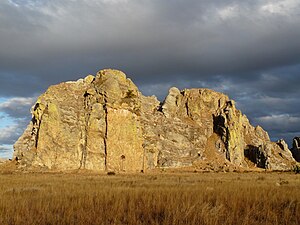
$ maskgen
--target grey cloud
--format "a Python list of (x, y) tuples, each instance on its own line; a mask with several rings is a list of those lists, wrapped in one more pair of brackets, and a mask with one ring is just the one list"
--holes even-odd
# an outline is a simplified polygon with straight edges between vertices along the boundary
[(259, 117), (255, 119), (255, 123), (259, 124), (263, 124), (265, 129), (269, 131), (269, 134), (274, 141), (279, 139), (283, 139), (287, 141), (287, 143), (291, 146), (293, 138), (297, 136), (299, 136), (300, 132), (300, 115), (294, 116), (293, 116), (286, 114), (282, 114), (284, 115), (279, 115), (267, 116)]
[(300, 122), (300, 116), (296, 117), (291, 116), (287, 114), (283, 114), (281, 115), (277, 115), (265, 116), (256, 118), (256, 121), (259, 123), (263, 123), (265, 126), (265, 128), (273, 131), (282, 132), (290, 132), (292, 133), (299, 132)]
[(0, 72), (0, 77), (1, 81), (6, 81), (0, 83), (0, 96), (9, 97), (19, 96), (30, 97), (37, 94), (43, 92), (50, 84), (48, 80), (48, 82), (40, 78), (34, 76), (15, 72), (11, 73), (4, 71), (6, 72)]
[[(255, 71), (295, 63), (295, 59), (300, 57), (300, 34), (299, 23), (300, 17), (298, 13), (299, 5), (290, 0), (290, 5), (285, 5), (281, 8), (286, 9), (286, 14), (267, 11), (268, 7), (262, 10), (263, 5), (267, 5), (265, 1), (251, 1), (251, 4), (246, 1), (176, 1), (172, 2), (141, 0), (137, 1), (79, 1), (44, 1), (35, 7), (36, 1), (27, 1), (31, 4), (17, 6), (3, 2), (0, 8), (6, 20), (1, 21), (0, 27), (6, 31), (1, 33), (1, 42), (3, 46), (0, 56), (3, 68), (10, 72), (18, 69), (18, 75), (28, 79), (25, 73), (40, 78), (39, 83), (55, 83), (63, 80), (61, 75), (69, 79), (81, 72), (95, 71), (102, 67), (116, 67), (127, 71), (140, 82), (149, 79), (153, 80), (170, 79), (178, 74), (188, 79), (212, 76), (216, 74), (235, 74), (247, 71)], [(271, 1), (276, 7), (278, 1)]]
[[(162, 100), (171, 86), (177, 86), (182, 89), (192, 87), (206, 87), (227, 93), (250, 118), (253, 123), (261, 123), (275, 136), (279, 136), (280, 131), (275, 126), (269, 126), (267, 121), (258, 118), (275, 115), (286, 115), (297, 118), (300, 109), (298, 97), (300, 92), (298, 87), (300, 83), (300, 4), (298, 0), (255, 0), (251, 1), (223, 0), (204, 1), (194, 0), (176, 0), (172, 1), (150, 0), (50, 0), (39, 1), (35, 0), (9, 0), (0, 2), (0, 79), (4, 81), (0, 85), (0, 96), (14, 96), (30, 97), (44, 91), (49, 85), (68, 80), (75, 80), (88, 74), (94, 74), (98, 69), (110, 67), (120, 69), (127, 73), (146, 95), (156, 94)], [(297, 134), (297, 124), (293, 129), (286, 129), (285, 133)]]
[(17, 139), (21, 136), (24, 131), (24, 127), (25, 128), (28, 121), (27, 119), (18, 119), (20, 120), (15, 120), (15, 123), (12, 124), (0, 129), (0, 141), (1, 145), (10, 145), (14, 144)]
[(13, 118), (22, 118), (26, 117), (27, 118), (29, 114), (29, 110), (34, 103), (36, 99), (36, 97), (26, 97), (28, 98), (22, 97), (13, 97), (15, 98), (11, 98), (1, 103), (0, 104), (0, 111), (5, 113), (9, 116)]
[(0, 145), (0, 151), (3, 152), (10, 151), (11, 150), (10, 147), (4, 145)]
[(10, 146), (4, 145), (0, 145), (0, 160), (3, 159), (7, 159), (12, 158), (12, 147)]
[[(267, 75), (259, 73), (253, 74), (248, 74), (247, 78), (243, 77), (228, 78), (226, 75), (221, 75), (208, 79), (187, 81), (185, 80), (179, 80), (172, 82), (161, 83), (146, 85), (141, 87), (143, 92), (149, 94), (154, 91), (157, 93), (161, 101), (166, 96), (168, 87), (175, 86), (182, 88), (201, 87), (210, 88), (227, 94), (236, 101), (238, 109), (242, 110), (243, 113), (247, 115), (253, 125), (260, 125), (269, 132), (272, 139), (275, 140), (282, 138), (286, 139), (288, 143), (292, 143), (293, 137), (300, 135), (300, 123), (296, 121), (300, 121), (300, 101), (298, 96), (300, 96), (300, 89), (298, 87), (300, 83), (300, 76), (290, 75), (284, 76), (276, 70), (266, 71)], [(286, 68), (286, 72), (291, 69)]]
[(37, 97), (13, 97), (15, 98), (10, 98), (0, 103), (0, 112), (4, 114), (3, 118), (7, 120), (8, 118), (12, 123), (0, 129), (0, 157), (11, 157), (12, 151), (12, 146), (16, 141), (22, 134), (30, 120), (30, 109)]

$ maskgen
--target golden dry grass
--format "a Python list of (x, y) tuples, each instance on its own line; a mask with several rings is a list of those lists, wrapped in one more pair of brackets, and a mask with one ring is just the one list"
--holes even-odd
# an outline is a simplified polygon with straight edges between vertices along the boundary
[(0, 174), (0, 224), (28, 224), (32, 225), (55, 224), (175, 224), (271, 224), (300, 224), (300, 175), (276, 173), (174, 173), (123, 175), (114, 176), (91, 174), (49, 174), (34, 173), (30, 174)]

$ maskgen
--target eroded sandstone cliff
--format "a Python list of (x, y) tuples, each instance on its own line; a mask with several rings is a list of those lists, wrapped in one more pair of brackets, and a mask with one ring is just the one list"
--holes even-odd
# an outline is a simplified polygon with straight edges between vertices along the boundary
[(260, 127), (253, 127), (242, 113), (236, 109), (234, 101), (229, 99), (226, 95), (207, 89), (190, 89), (181, 91), (174, 87), (170, 89), (168, 95), (163, 103), (159, 102), (156, 97), (144, 97), (131, 80), (122, 72), (116, 70), (106, 69), (97, 73), (95, 77), (90, 75), (75, 82), (67, 82), (52, 86), (43, 94), (39, 97), (32, 109), (32, 119), (24, 133), (14, 145), (14, 157), (20, 166), (29, 167), (43, 167), (62, 170), (77, 169), (81, 168), (104, 171), (143, 171), (159, 167), (179, 167), (192, 166), (202, 168), (208, 166), (221, 169), (225, 166), (230, 165), (241, 167), (257, 167), (276, 170), (283, 170), (291, 168), (295, 162), (289, 149), (282, 139), (276, 143), (270, 141), (268, 134)]

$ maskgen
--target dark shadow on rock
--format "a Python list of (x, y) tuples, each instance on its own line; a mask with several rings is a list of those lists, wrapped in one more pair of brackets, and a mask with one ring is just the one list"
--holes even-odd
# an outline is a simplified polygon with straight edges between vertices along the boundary
[(245, 157), (255, 164), (256, 164), (257, 167), (261, 168), (265, 168), (266, 164), (267, 158), (262, 150), (262, 146), (256, 147), (258, 146), (248, 145), (247, 144), (246, 150), (245, 148), (244, 153)]

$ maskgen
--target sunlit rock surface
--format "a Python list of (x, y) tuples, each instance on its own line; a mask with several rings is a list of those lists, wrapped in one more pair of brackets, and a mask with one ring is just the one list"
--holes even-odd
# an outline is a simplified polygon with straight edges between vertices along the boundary
[(52, 86), (43, 94), (39, 97), (36, 103), (32, 108), (32, 119), (24, 133), (14, 145), (14, 158), (20, 167), (41, 167), (62, 170), (85, 169), (104, 171), (129, 171), (134, 172), (160, 168), (196, 167), (201, 168), (208, 165), (217, 170), (229, 165), (244, 168), (251, 168), (256, 167), (275, 170), (283, 170), (290, 169), (295, 162), (290, 151), (284, 141), (271, 142), (267, 133), (260, 127), (252, 127), (246, 116), (236, 109), (234, 101), (229, 99), (226, 95), (207, 89), (187, 89), (181, 91), (174, 87), (170, 89), (169, 93), (164, 102), (159, 102), (155, 96), (149, 97), (143, 96), (133, 82), (120, 71), (108, 69), (97, 73), (95, 77), (90, 75), (75, 82), (67, 82)]

